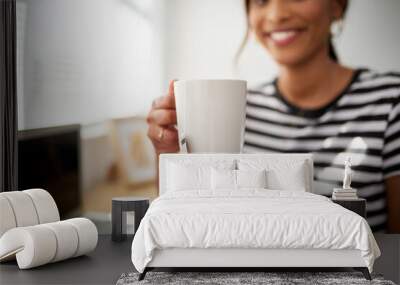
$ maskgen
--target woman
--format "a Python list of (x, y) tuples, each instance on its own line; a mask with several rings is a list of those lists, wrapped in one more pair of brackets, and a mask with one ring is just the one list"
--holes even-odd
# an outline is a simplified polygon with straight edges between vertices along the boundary
[[(334, 187), (340, 186), (343, 175), (343, 165), (347, 157), (351, 157), (353, 174), (352, 187), (357, 188), (359, 196), (366, 198), (368, 221), (374, 231), (383, 230), (387, 227), (390, 232), (400, 232), (400, 76), (392, 73), (380, 74), (364, 69), (353, 69), (342, 65), (338, 62), (331, 41), (331, 24), (343, 18), (347, 5), (347, 0), (245, 0), (250, 32), (254, 33), (258, 41), (269, 53), (280, 67), (277, 79), (248, 92), (244, 148), (245, 152), (310, 152), (314, 153), (315, 177), (315, 188), (318, 193), (330, 195)], [(168, 95), (155, 100), (148, 116), (149, 129), (148, 134), (153, 143), (157, 153), (175, 152), (179, 150), (177, 132), (175, 128), (176, 117), (173, 87), (171, 83)]]

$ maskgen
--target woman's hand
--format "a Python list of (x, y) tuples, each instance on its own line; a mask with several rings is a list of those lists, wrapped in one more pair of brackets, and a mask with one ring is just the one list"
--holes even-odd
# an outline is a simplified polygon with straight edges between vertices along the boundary
[(147, 117), (148, 126), (148, 136), (152, 142), (156, 152), (157, 156), (161, 153), (171, 153), (179, 151), (178, 132), (175, 126), (177, 119), (175, 105), (174, 89), (173, 85), (175, 80), (171, 80), (169, 87), (168, 95), (155, 99), (153, 102), (152, 107)]

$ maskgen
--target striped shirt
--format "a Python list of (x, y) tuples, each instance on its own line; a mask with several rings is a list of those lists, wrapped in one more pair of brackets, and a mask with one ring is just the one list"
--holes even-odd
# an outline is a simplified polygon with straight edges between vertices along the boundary
[(249, 153), (265, 152), (278, 153), (313, 153), (314, 165), (314, 192), (324, 195), (331, 196), (333, 188), (342, 187), (345, 160), (350, 156), (352, 165), (352, 187), (358, 189), (358, 195), (367, 200), (367, 219), (373, 231), (385, 230), (386, 226), (387, 215), (384, 179), (400, 174), (400, 74), (388, 73), (380, 74), (367, 69), (360, 69), (355, 72), (350, 84), (328, 105), (318, 109), (306, 110), (297, 107), (286, 101), (277, 88), (276, 80), (265, 84), (248, 92), (247, 101), (244, 146), (244, 152)]

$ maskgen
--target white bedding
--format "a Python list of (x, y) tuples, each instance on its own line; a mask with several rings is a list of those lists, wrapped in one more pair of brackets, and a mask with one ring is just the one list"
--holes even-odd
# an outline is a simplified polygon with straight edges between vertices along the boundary
[(306, 192), (250, 189), (237, 191), (219, 191), (214, 193), (203, 191), (184, 191), (167, 193), (154, 200), (142, 221), (133, 240), (132, 249), (132, 261), (136, 269), (141, 273), (152, 258), (155, 249), (176, 248), (250, 248), (329, 249), (359, 249), (366, 265), (372, 273), (373, 262), (381, 254), (366, 220), (354, 213), (332, 202), (328, 198)]

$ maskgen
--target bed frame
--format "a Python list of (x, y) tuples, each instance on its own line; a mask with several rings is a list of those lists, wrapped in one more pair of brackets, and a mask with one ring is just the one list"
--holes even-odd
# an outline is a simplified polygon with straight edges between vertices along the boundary
[(147, 272), (157, 268), (164, 268), (197, 269), (195, 270), (204, 269), (211, 271), (222, 268), (225, 270), (232, 269), (235, 271), (253, 271), (256, 267), (259, 271), (277, 269), (281, 270), (283, 268), (287, 271), (298, 268), (305, 269), (330, 269), (353, 268), (354, 270), (361, 271), (367, 280), (372, 279), (359, 250), (342, 250), (298, 249), (240, 249), (236, 248), (216, 249), (196, 249), (170, 248), (172, 249), (156, 250), (154, 253), (153, 259), (139, 276), (139, 280), (143, 280)]
[[(362, 272), (367, 281), (372, 279), (359, 250), (340, 250), (318, 249), (277, 249), (221, 248), (200, 249), (196, 248), (171, 248), (169, 249), (156, 250), (152, 260), (145, 269), (139, 276), (139, 280), (143, 280), (147, 272), (154, 269), (159, 268), (204, 269), (210, 270), (223, 268), (235, 271), (252, 271), (255, 269), (262, 271), (266, 269), (280, 269), (285, 268), (286, 272), (292, 269), (317, 269), (324, 268), (328, 269), (349, 268)], [(310, 180), (308, 192), (313, 192), (312, 186), (313, 176), (313, 163), (311, 154), (161, 154), (159, 162), (159, 185), (160, 195), (165, 193), (166, 178), (166, 165), (168, 161), (178, 160), (184, 158), (189, 158), (193, 160), (221, 159), (256, 158), (285, 159), (302, 160), (306, 162), (309, 167), (309, 171), (308, 175)]]

